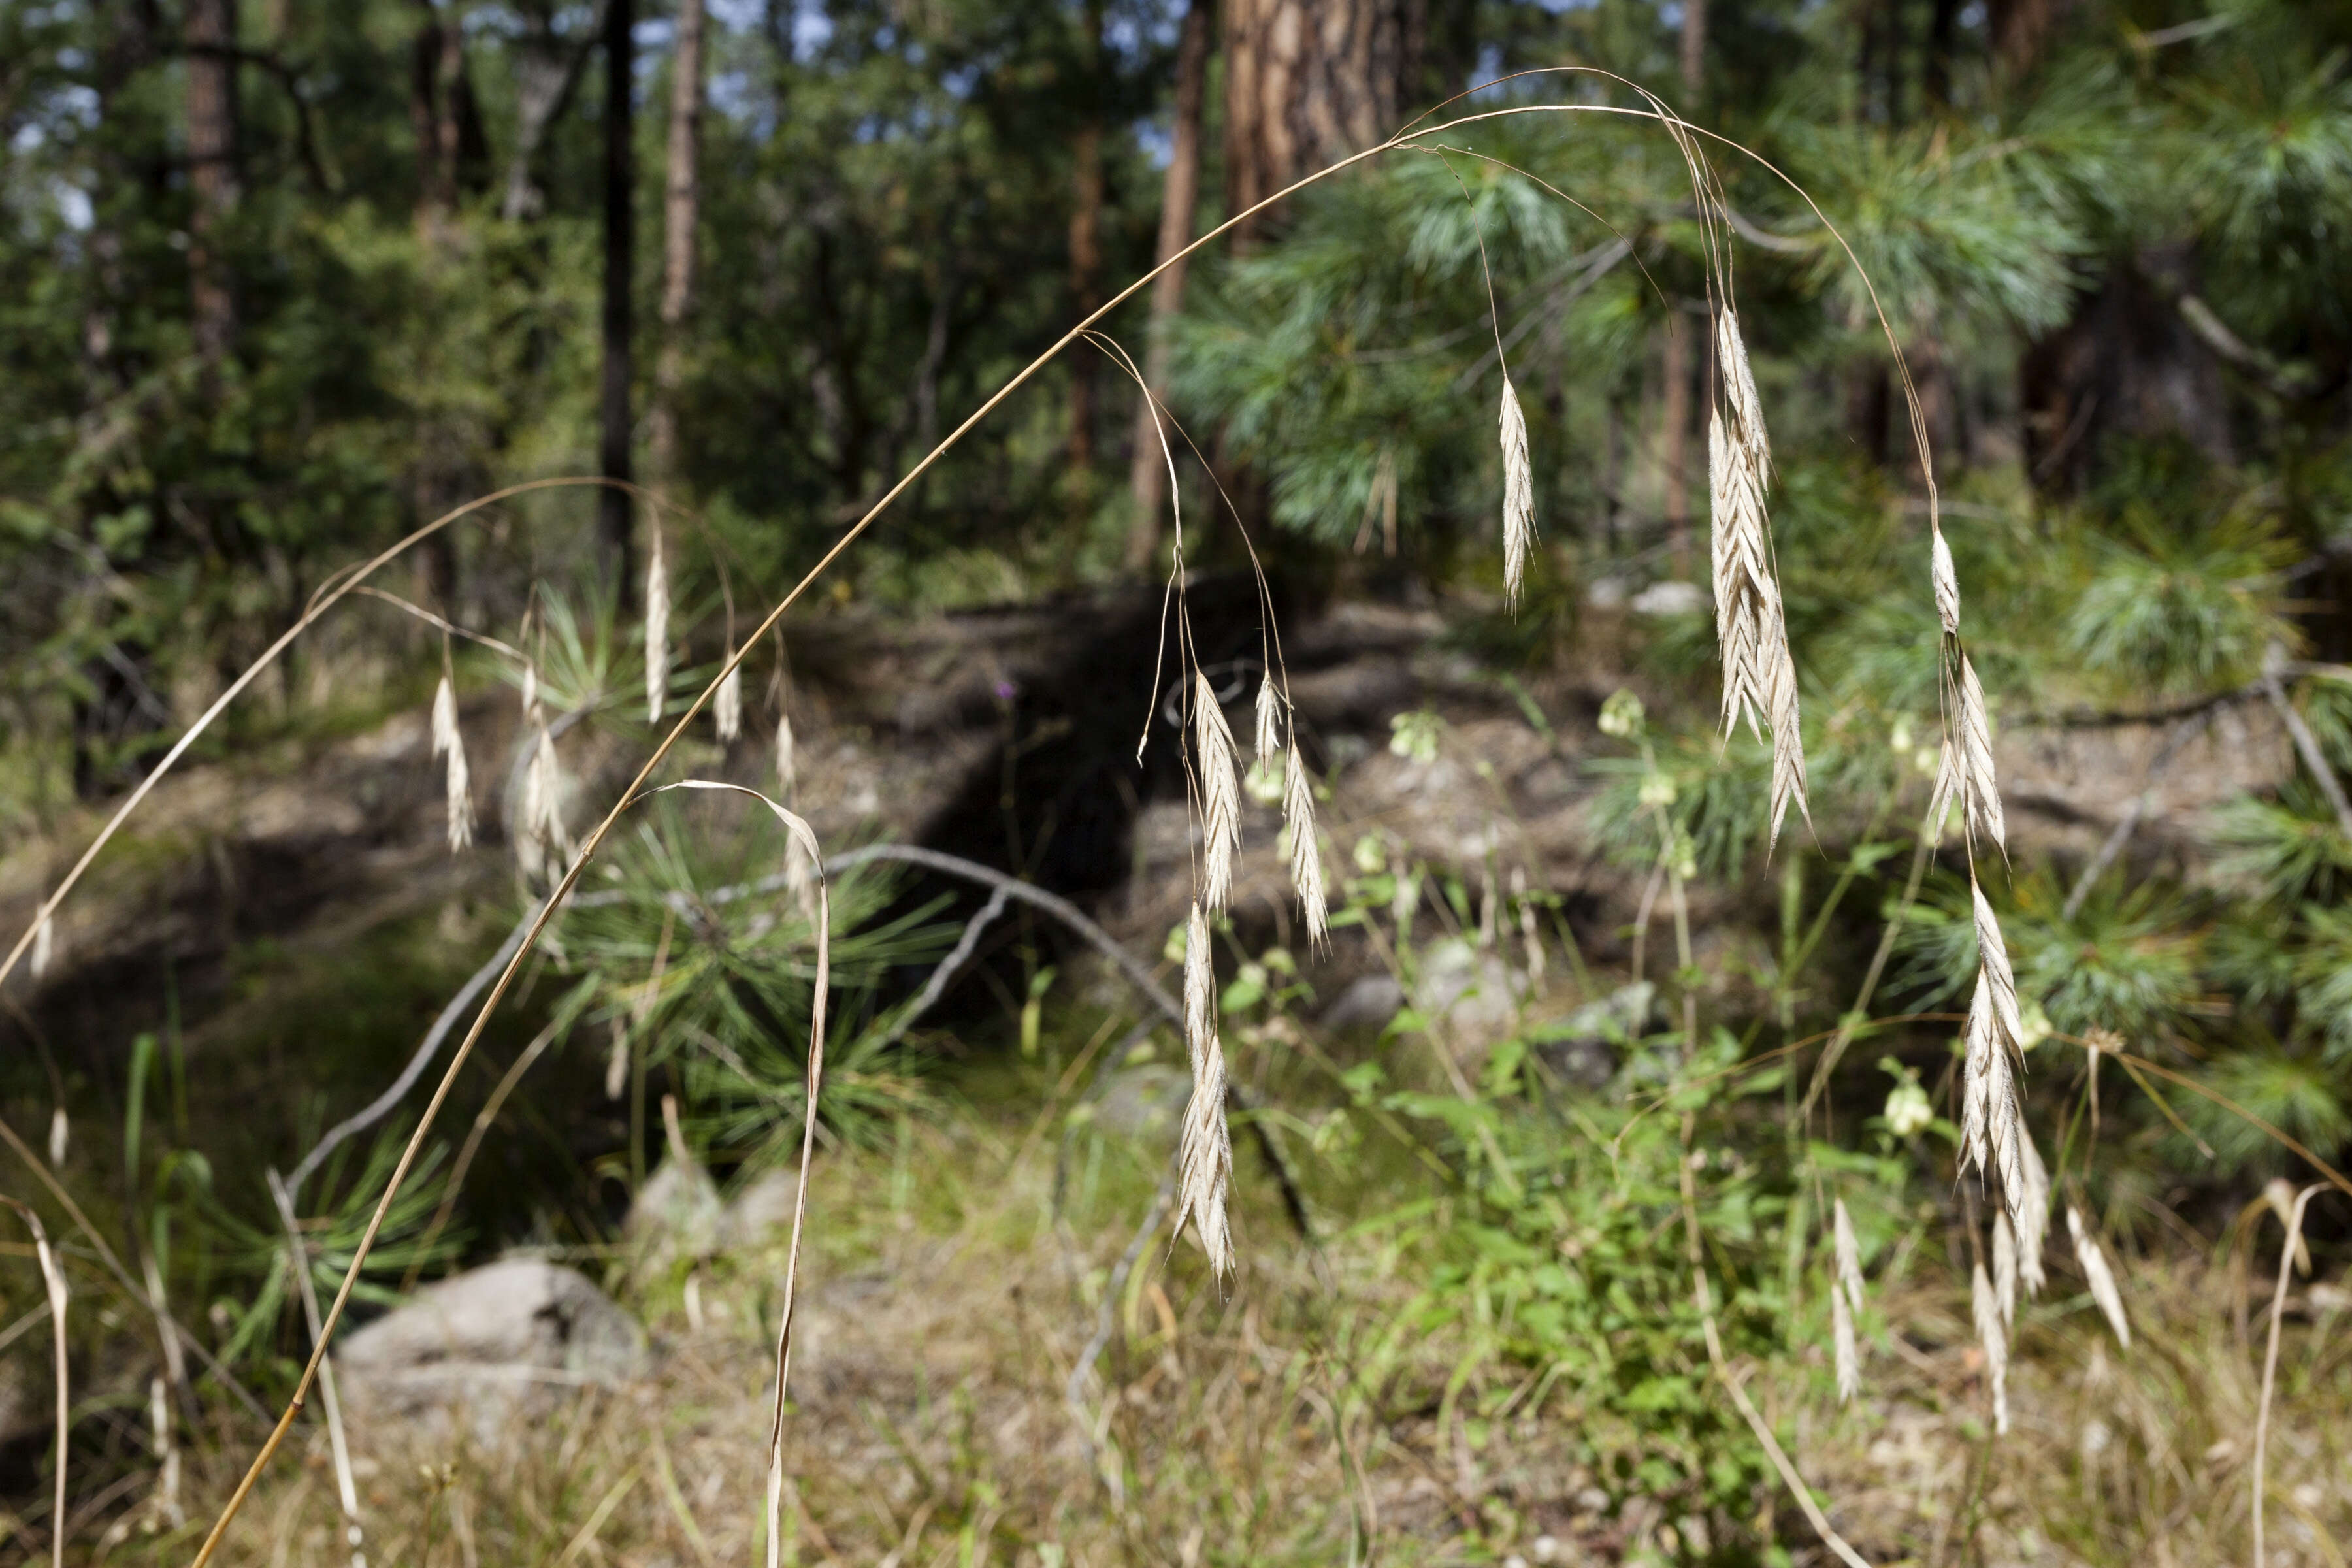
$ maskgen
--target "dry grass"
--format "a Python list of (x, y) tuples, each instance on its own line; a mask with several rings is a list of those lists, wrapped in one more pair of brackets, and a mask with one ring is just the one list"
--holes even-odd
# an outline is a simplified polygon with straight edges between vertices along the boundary
[[(1263, 1190), (1237, 1188), (1244, 1266), (1226, 1295), (1195, 1250), (1153, 1236), (1112, 1305), (1109, 1345), (1076, 1408), (1067, 1394), (1108, 1277), (1148, 1200), (1157, 1167), (1112, 1139), (1085, 1150), (1066, 1222), (1053, 1222), (1051, 1160), (1014, 1127), (968, 1118), (912, 1131), (895, 1151), (831, 1154), (816, 1167), (786, 1445), (785, 1562), (895, 1564), (1491, 1563), (1551, 1540), (1556, 1563), (1656, 1562), (1693, 1527), (1640, 1501), (1610, 1514), (1571, 1457), (1594, 1436), (1553, 1401), (1479, 1418), (1523, 1368), (1493, 1367), (1453, 1402), (1441, 1399), (1459, 1346), (1421, 1343), (1370, 1390), (1355, 1369), (1409, 1285), (1376, 1241), (1335, 1241), (1324, 1274), (1301, 1258)], [(1934, 1266), (1884, 1283), (1862, 1322), (1865, 1394), (1841, 1410), (1824, 1349), (1758, 1373), (1748, 1388), (1828, 1503), (1834, 1524), (1877, 1563), (2180, 1566), (2245, 1560), (2262, 1344), (2241, 1329), (2240, 1279), (2175, 1260), (2131, 1269), (2135, 1348), (2119, 1352), (2092, 1303), (2065, 1286), (2019, 1310), (2008, 1375), (2011, 1435), (1995, 1444), (1983, 1432), (1985, 1364), (1954, 1282)], [(755, 1561), (782, 1243), (703, 1267), (690, 1305), (677, 1274), (637, 1301), (656, 1337), (656, 1371), (640, 1385), (582, 1395), (488, 1447), (415, 1428), (354, 1434), (372, 1562), (409, 1565), (609, 1563), (638, 1568)], [(2281, 1357), (2270, 1447), (2273, 1565), (2336, 1565), (2352, 1522), (2352, 1364), (2342, 1323), (2290, 1312)], [(228, 1543), (228, 1561), (276, 1564), (338, 1563), (341, 1523), (324, 1440), (306, 1423), (306, 1460), (268, 1479)], [(226, 1491), (237, 1459), (215, 1452), (193, 1468), (192, 1512)], [(1783, 1504), (1764, 1497), (1797, 1563), (1820, 1552)], [(133, 1536), (116, 1560), (177, 1561), (186, 1542)]]

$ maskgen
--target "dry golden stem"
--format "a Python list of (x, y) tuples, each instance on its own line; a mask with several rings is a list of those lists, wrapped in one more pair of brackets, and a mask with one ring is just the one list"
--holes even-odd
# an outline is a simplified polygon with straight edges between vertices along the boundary
[(2301, 1239), (2302, 1220), (2310, 1199), (2323, 1188), (2316, 1183), (2301, 1190), (2292, 1205), (2271, 1312), (2252, 1465), (2252, 1563), (2259, 1568), (2268, 1562), (2264, 1550), (2264, 1503), (2267, 1436), (2280, 1343), (2282, 1321), (2294, 1255)]
[(63, 1271), (35, 1210), (16, 1199), (0, 1194), (0, 1203), (16, 1211), (32, 1234), (36, 1257), (47, 1296), (54, 1356), (56, 1442), (55, 1483), (50, 1531), (52, 1568), (63, 1568), (68, 1517), (68, 1441), (70, 1406), (67, 1331), (68, 1289)]

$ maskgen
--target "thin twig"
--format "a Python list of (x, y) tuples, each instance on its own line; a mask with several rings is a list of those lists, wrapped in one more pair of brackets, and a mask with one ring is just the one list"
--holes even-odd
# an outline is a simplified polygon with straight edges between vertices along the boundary
[[(365, 1568), (362, 1528), (360, 1521), (358, 1497), (331, 1356), (321, 1356), (320, 1384), (323, 1414), (328, 1428), (331, 1457), (352, 1568)], [(293, 1273), (305, 1320), (314, 1342), (323, 1349), (320, 1320), (314, 1283), (310, 1277), (310, 1257), (308, 1243), (303, 1237), (289, 1188), (274, 1168), (266, 1172), (267, 1184), (288, 1239), (287, 1264)]]
[(2345, 789), (2305, 720), (2286, 696), (2277, 673), (2273, 670), (2264, 672), (2262, 689), (2291, 735), (2297, 751), (2333, 809), (2338, 826), (2347, 838), (2352, 838), (2352, 800), (2347, 800)]
[(2201, 731), (2210, 709), (2179, 721), (2147, 767), (2141, 788), (2095, 854), (2084, 867), (2062, 907), (2062, 919), (2072, 921), (2099, 879), (2111, 868), (2137, 825), (2151, 806), (2156, 784), (2190, 738)]
[(2263, 1568), (2268, 1561), (2264, 1550), (2264, 1504), (2267, 1436), (2280, 1343), (2283, 1314), (2290, 1282), (2292, 1267), (2306, 1205), (2324, 1186), (2318, 1183), (2305, 1187), (2296, 1196), (2290, 1213), (2271, 1313), (2252, 1465), (2253, 1568)]

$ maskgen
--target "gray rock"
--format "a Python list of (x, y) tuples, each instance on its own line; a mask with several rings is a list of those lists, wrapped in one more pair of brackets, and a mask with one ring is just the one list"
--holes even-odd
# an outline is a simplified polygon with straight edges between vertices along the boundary
[(1349, 983), (1319, 1016), (1320, 1026), (1335, 1031), (1366, 1027), (1383, 1027), (1404, 1005), (1404, 989), (1393, 976), (1382, 973), (1362, 976)]
[(751, 1247), (789, 1231), (799, 1190), (798, 1170), (778, 1166), (766, 1170), (743, 1187), (726, 1205), (718, 1223), (718, 1250), (730, 1251)]
[(1415, 1003), (1422, 1016), (1439, 1022), (1459, 1055), (1475, 1053), (1507, 1035), (1515, 1024), (1518, 1005), (1528, 987), (1525, 976), (1507, 963), (1494, 950), (1480, 950), (1463, 938), (1449, 938), (1433, 944), (1423, 954)]
[(1642, 982), (1621, 988), (1607, 998), (1586, 1005), (1562, 1019), (1542, 1026), (1535, 1035), (1536, 1052), (1544, 1064), (1566, 1084), (1592, 1091), (1605, 1087), (1616, 1074), (1625, 1047), (1645, 1030), (1654, 1006), (1656, 988), (1651, 982)]
[(1123, 1138), (1174, 1137), (1192, 1090), (1190, 1074), (1167, 1064), (1147, 1062), (1123, 1068), (1112, 1074), (1093, 1108), (1094, 1119), (1106, 1131)]
[(1706, 592), (1696, 584), (1674, 580), (1654, 583), (1632, 597), (1629, 607), (1636, 614), (1647, 616), (1664, 617), (1702, 614), (1709, 610), (1710, 601)]
[(634, 1252), (635, 1273), (641, 1278), (663, 1273), (677, 1261), (709, 1256), (719, 1245), (724, 1209), (715, 1181), (697, 1162), (672, 1157), (662, 1163), (635, 1195), (623, 1226), (623, 1237)]
[(540, 1258), (510, 1258), (426, 1287), (406, 1304), (341, 1340), (334, 1356), (344, 1399), (358, 1424), (470, 1417), (478, 1435), (488, 1441), (508, 1420), (521, 1412), (544, 1408), (583, 1386), (613, 1386), (643, 1373), (647, 1361), (644, 1333), (632, 1318), (580, 1272)]

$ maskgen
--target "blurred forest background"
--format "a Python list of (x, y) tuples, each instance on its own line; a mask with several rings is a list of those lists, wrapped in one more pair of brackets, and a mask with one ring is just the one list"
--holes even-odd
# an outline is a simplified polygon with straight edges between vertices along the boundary
[[(1474, 91), (1433, 120), (1514, 103), (1633, 103), (1617, 73), (1758, 156), (1709, 145), (1733, 216), (1738, 309), (1771, 425), (1780, 571), (1804, 687), (1813, 816), (1767, 858), (1763, 750), (1716, 726), (1701, 233), (1682, 155), (1654, 126), (1597, 114), (1497, 119), (1322, 183), (1163, 273), (940, 459), (746, 661), (741, 732), (692, 742), (684, 773), (795, 791), (831, 852), (911, 844), (1066, 895), (1166, 984), (1181, 962), (1186, 817), (1152, 650), (1180, 548), (1202, 660), (1229, 702), (1259, 680), (1264, 570), (1343, 912), (1331, 953), (1311, 952), (1283, 901), (1273, 817), (1252, 817), (1261, 894), (1217, 938), (1235, 1100), (1243, 1283), (1151, 1242), (1180, 1039), (1090, 936), (954, 868), (879, 858), (835, 888), (839, 1077), (826, 1084), (791, 1549), (803, 1561), (1787, 1563), (1826, 1559), (1708, 1371), (1694, 1273), (1713, 1270), (1731, 1350), (1784, 1442), (1874, 1561), (2006, 1563), (2239, 1561), (2284, 1194), (2352, 1152), (2352, 7), (2282, 0), (0, 0), (0, 909), (13, 938), (109, 813), (336, 574), (456, 506), (549, 479), (433, 536), (292, 647), (204, 738), (0, 987), (1, 1186), (42, 1212), (75, 1284), (69, 1555), (185, 1558), (310, 1349), (300, 1290), (338, 1283), (424, 1088), (320, 1143), (400, 1074), (420, 1037), (544, 885), (532, 846), (593, 823), (663, 728), (645, 700), (647, 571), (664, 561), (672, 719), (769, 606), (973, 408), (1076, 321), (1227, 216)], [(362, 1318), (516, 1248), (578, 1269), (627, 1317), (620, 1369), (544, 1429), (498, 1437), (389, 1413), (281, 1463), (235, 1541), (236, 1561), (335, 1561), (363, 1518), (379, 1562), (708, 1562), (752, 1550), (779, 1173), (797, 1152), (808, 957), (782, 837), (739, 812), (646, 808), (488, 1030), (358, 1300)], [(1931, 480), (1969, 604), (2012, 814), (2008, 865), (1989, 881), (2040, 1044), (2029, 1056), (2030, 1118), (2063, 1200), (2117, 1255), (2137, 1337), (2109, 1333), (2067, 1273), (2011, 1331), (2017, 1434), (1992, 1439), (1968, 1280), (1990, 1232), (1952, 1165), (1951, 1042), (1977, 935), (1957, 849), (1917, 826), (1937, 763)], [(2340, 1563), (2352, 1533), (2351, 1188), (2313, 1200), (2269, 1443), (2273, 1562)], [(47, 1552), (58, 1531), (46, 1307), (28, 1247), (0, 1254), (0, 1558)], [(1496, 423), (1505, 365), (1526, 405), (1540, 546), (1518, 615), (1505, 611)], [(1832, 1198), (1853, 1208), (1874, 1295), (1863, 1321), (1872, 1386), (1832, 1394)], [(446, 670), (472, 750), (475, 842), (452, 854), (425, 714)], [(563, 801), (551, 825), (529, 805), (536, 734), (562, 743)], [(1713, 1249), (1685, 1256), (1679, 1206), (1696, 1203)]]

